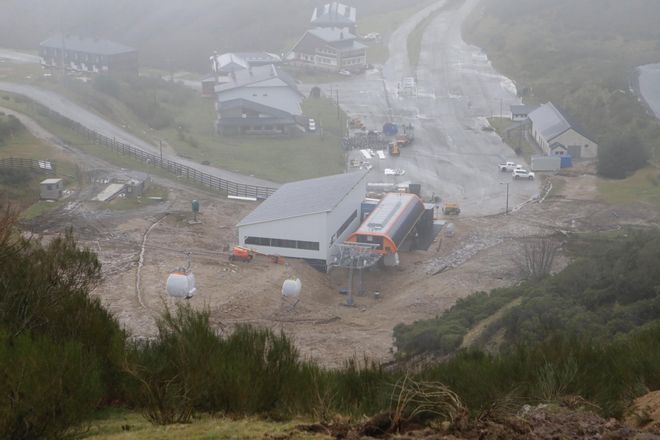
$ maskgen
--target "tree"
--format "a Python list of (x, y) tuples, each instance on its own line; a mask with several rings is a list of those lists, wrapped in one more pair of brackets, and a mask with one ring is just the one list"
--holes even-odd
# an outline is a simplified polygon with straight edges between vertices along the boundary
[(648, 159), (648, 152), (636, 133), (629, 132), (614, 136), (607, 140), (600, 145), (598, 155), (598, 164), (597, 168), (598, 174), (604, 177), (618, 179), (622, 179), (633, 173), (644, 166)]

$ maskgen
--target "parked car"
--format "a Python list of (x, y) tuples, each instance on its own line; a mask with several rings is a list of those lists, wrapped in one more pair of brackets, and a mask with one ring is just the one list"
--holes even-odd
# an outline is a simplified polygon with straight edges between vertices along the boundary
[(499, 168), (501, 172), (511, 172), (515, 170), (516, 169), (522, 169), (522, 166), (513, 162), (505, 162), (507, 163), (502, 163), (498, 165), (498, 169)]
[(338, 71), (339, 74), (345, 76), (349, 76), (351, 75), (350, 71), (343, 69)]
[(313, 118), (309, 118), (308, 123), (308, 131), (312, 132), (316, 131), (316, 123), (314, 119)]
[(405, 170), (401, 169), (393, 169), (387, 168), (384, 170), (384, 174), (386, 175), (397, 176), (401, 176), (405, 174)]
[(517, 180), (522, 179), (534, 180), (535, 176), (536, 175), (532, 172), (521, 168), (517, 168), (512, 171), (513, 178)]

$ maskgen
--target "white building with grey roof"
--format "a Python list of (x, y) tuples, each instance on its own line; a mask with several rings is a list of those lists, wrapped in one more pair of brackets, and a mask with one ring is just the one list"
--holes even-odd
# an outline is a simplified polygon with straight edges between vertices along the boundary
[(299, 67), (307, 67), (322, 70), (337, 71), (341, 70), (354, 71), (363, 71), (367, 65), (367, 46), (358, 41), (356, 36), (346, 27), (319, 27), (307, 30), (294, 46), (287, 57), (288, 62)]
[(576, 131), (556, 107), (551, 102), (542, 105), (527, 115), (532, 124), (531, 132), (536, 142), (547, 155), (560, 155), (569, 154), (576, 159), (592, 159), (597, 157), (598, 145), (593, 141)]
[(293, 134), (297, 129), (302, 130), (303, 119), (301, 105), (304, 97), (299, 91), (294, 79), (280, 68), (274, 65), (265, 65), (232, 72), (227, 82), (219, 84), (215, 87), (216, 107), (218, 118), (216, 124), (218, 132), (225, 135), (244, 134)]
[(366, 172), (356, 172), (306, 180), (285, 184), (238, 223), (239, 244), (263, 254), (305, 259), (323, 265), (327, 264), (332, 246), (344, 242), (360, 225), (360, 206), (366, 194)]
[(356, 8), (337, 2), (331, 2), (314, 9), (310, 22), (313, 28), (314, 27), (348, 28), (350, 32), (356, 33), (357, 13)]
[(117, 73), (138, 75), (138, 59), (137, 50), (119, 43), (103, 39), (58, 34), (54, 35), (40, 43), (39, 52), (43, 67), (95, 73)]

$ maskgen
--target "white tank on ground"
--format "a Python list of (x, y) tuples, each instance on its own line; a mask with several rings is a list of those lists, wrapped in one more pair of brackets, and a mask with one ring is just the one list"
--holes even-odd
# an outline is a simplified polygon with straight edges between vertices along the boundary
[(166, 287), (168, 295), (175, 298), (184, 298), (188, 299), (195, 295), (196, 291), (194, 274), (191, 272), (186, 273), (184, 272), (173, 272), (168, 276)]
[(301, 290), (301, 283), (300, 279), (296, 278), (297, 279), (288, 279), (284, 281), (282, 288), (282, 296), (286, 298), (293, 298), (295, 299), (299, 297)]

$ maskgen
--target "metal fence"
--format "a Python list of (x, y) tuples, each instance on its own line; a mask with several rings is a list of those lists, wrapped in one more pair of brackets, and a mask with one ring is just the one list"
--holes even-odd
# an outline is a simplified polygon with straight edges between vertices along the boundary
[(219, 178), (186, 165), (167, 159), (163, 159), (159, 156), (100, 134), (46, 107), (36, 104), (41, 108), (41, 113), (81, 134), (94, 143), (105, 147), (119, 155), (127, 156), (150, 166), (164, 170), (173, 174), (179, 178), (191, 182), (199, 184), (210, 189), (234, 196), (249, 197), (259, 199), (267, 199), (277, 188), (265, 187), (239, 183)]
[(39, 171), (48, 174), (55, 174), (55, 162), (48, 160), (43, 160), (9, 157), (11, 158), (4, 158), (0, 159), (0, 169), (4, 168), (15, 169), (30, 169)]

